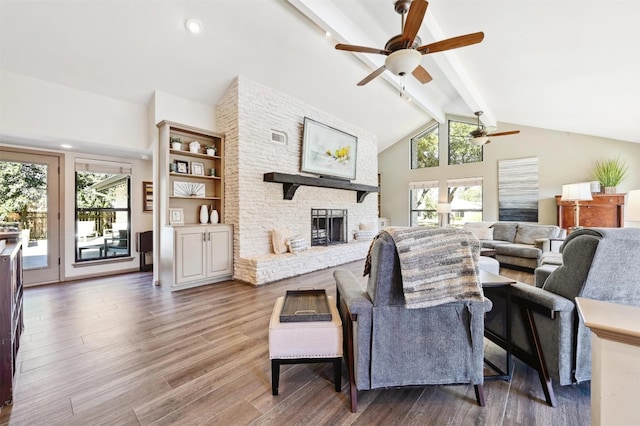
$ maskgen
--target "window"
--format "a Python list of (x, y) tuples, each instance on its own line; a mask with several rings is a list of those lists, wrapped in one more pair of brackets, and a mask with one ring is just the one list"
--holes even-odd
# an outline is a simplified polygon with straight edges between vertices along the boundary
[(450, 224), (455, 227), (460, 227), (467, 222), (475, 222), (482, 221), (482, 178), (476, 178), (452, 179), (447, 181), (448, 191), (448, 199), (451, 204), (452, 210)]
[(451, 165), (481, 162), (483, 161), (483, 150), (482, 146), (474, 145), (468, 141), (468, 137), (469, 133), (477, 128), (476, 124), (472, 124), (449, 120), (449, 139), (448, 143), (449, 163)]
[(438, 187), (438, 181), (428, 181), (424, 182), (413, 182), (409, 184), (411, 203), (411, 209), (410, 226), (438, 226), (438, 217), (437, 213), (438, 197), (439, 188)]
[(439, 166), (439, 149), (438, 151), (439, 139), (438, 124), (435, 125), (411, 139), (411, 164), (412, 169), (420, 168), (433, 167)]
[(130, 220), (131, 216), (130, 205), (130, 182), (131, 168), (129, 164), (109, 162), (96, 160), (76, 159), (75, 185), (76, 189), (76, 233), (75, 258), (76, 262), (130, 256), (131, 237)]

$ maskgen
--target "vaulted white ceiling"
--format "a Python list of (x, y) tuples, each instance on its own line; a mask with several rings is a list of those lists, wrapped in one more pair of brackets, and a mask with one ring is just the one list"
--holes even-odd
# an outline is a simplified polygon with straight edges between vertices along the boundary
[[(333, 46), (339, 42), (382, 48), (388, 39), (400, 32), (400, 16), (393, 11), (393, 0), (285, 0), (149, 1), (69, 0), (25, 1), (0, 0), (0, 68), (7, 71), (146, 106), (155, 90), (214, 106), (238, 74), (287, 93), (377, 135), (380, 151), (420, 128), (432, 119), (443, 120), (446, 113), (473, 117), (473, 110), (484, 109), (486, 124), (502, 122), (612, 138), (640, 143), (639, 109), (640, 81), (640, 56), (636, 50), (640, 35), (640, 0), (591, 1), (545, 0), (432, 0), (419, 33), (423, 44), (477, 31), (486, 33), (482, 44), (424, 56), (422, 64), (434, 78), (424, 86), (409, 77), (406, 97), (399, 97), (398, 78), (386, 72), (362, 88), (355, 84), (383, 63), (384, 56), (336, 51)], [(192, 16), (204, 23), (204, 32), (195, 36), (184, 31), (184, 21)], [(333, 37), (325, 37), (324, 30), (331, 30)]]

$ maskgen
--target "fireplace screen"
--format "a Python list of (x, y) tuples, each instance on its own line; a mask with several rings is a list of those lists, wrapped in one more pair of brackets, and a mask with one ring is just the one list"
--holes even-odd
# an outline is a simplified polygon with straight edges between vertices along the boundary
[(311, 246), (338, 244), (347, 242), (347, 209), (311, 209)]

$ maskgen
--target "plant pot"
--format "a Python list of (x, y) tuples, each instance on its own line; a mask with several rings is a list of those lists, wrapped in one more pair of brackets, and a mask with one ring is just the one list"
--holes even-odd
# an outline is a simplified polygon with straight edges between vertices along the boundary
[(604, 187), (604, 193), (607, 194), (616, 194), (617, 192), (617, 187), (613, 186), (615, 187)]
[(180, 142), (173, 142), (172, 145), (172, 149), (175, 150), (181, 150), (182, 148), (182, 143)]
[(207, 149), (206, 152), (207, 155), (211, 156), (215, 156), (216, 154), (216, 150), (214, 149)]

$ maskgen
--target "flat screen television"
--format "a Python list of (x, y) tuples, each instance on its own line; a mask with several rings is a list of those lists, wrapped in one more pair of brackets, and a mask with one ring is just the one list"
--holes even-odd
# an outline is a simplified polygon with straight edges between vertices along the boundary
[(301, 171), (304, 172), (317, 174), (323, 177), (336, 178), (347, 180), (352, 180), (356, 178), (357, 150), (357, 137), (306, 117), (305, 116), (303, 130), (302, 157)]

